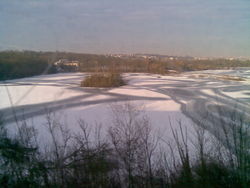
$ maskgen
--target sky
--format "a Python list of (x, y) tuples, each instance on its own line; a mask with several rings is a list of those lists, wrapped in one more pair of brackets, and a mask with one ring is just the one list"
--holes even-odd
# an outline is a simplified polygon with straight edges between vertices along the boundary
[(250, 0), (0, 0), (0, 50), (20, 50), (65, 51), (102, 54), (113, 53), (150, 53), (170, 55), (205, 57), (250, 57)]

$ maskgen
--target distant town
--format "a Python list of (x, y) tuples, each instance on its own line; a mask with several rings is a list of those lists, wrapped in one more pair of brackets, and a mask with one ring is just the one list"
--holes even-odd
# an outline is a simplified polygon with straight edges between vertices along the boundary
[(107, 54), (106, 56), (116, 57), (121, 58), (129, 57), (140, 58), (148, 59), (163, 60), (163, 61), (166, 60), (214, 60), (219, 59), (232, 60), (230, 61), (236, 60), (240, 60), (245, 61), (250, 60), (250, 58), (242, 57), (201, 57), (183, 56), (174, 56), (170, 55), (152, 54), (143, 54), (137, 53), (139, 54)]

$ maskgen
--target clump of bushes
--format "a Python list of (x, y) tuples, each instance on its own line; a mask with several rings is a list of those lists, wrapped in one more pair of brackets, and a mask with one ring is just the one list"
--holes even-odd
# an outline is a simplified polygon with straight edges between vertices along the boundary
[(122, 78), (122, 76), (118, 73), (95, 73), (85, 78), (81, 83), (81, 87), (118, 87), (126, 84)]

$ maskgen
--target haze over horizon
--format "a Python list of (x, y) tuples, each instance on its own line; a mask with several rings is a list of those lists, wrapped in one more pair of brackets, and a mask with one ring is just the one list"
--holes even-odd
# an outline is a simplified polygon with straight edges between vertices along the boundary
[(150, 53), (185, 56), (214, 57), (245, 57), (250, 58), (250, 1), (246, 0), (190, 0), (186, 1), (180, 0), (86, 0), (45, 0), (41, 1), (31, 0), (25, 0), (21, 1), (17, 0), (1, 0), (0, 5), (0, 50), (4, 50), (8, 49), (19, 50), (66, 51), (88, 53), (99, 53), (103, 54), (112, 53)]

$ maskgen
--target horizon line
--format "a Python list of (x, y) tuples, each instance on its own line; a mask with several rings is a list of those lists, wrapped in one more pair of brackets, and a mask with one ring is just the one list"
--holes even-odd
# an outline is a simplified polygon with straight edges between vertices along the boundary
[(250, 60), (250, 55), (249, 57), (243, 56), (201, 56), (183, 55), (178, 55), (174, 54), (170, 55), (171, 54), (166, 54), (154, 52), (148, 52), (150, 53), (142, 52), (124, 53), (125, 52), (107, 53), (89, 52), (85, 52), (66, 50), (45, 50), (27, 49), (0, 49), (0, 52), (14, 51), (21, 52), (29, 51), (32, 52), (40, 52), (44, 53), (49, 52), (56, 53), (71, 53), (80, 54), (99, 55), (145, 55), (160, 56), (179, 57), (190, 57), (195, 58), (214, 59), (241, 59)]

